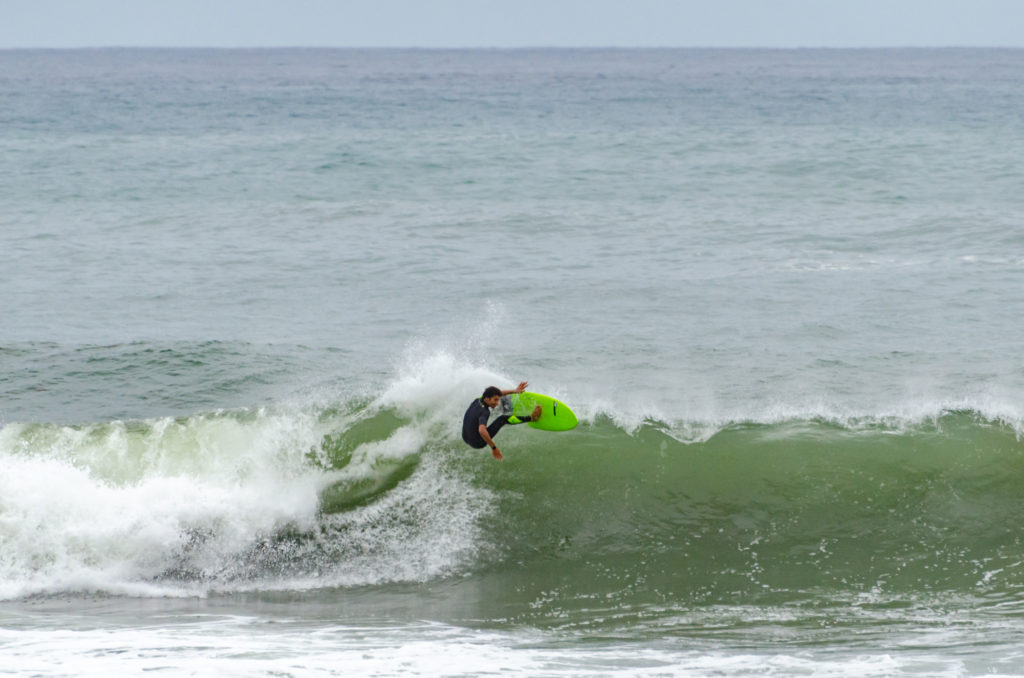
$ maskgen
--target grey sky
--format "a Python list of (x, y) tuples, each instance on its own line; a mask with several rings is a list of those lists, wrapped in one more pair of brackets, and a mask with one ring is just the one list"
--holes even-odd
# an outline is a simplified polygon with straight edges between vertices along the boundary
[(170, 46), (402, 46), (435, 47), (607, 46), (753, 46), (776, 47), (983, 46), (1024, 47), (1024, 0), (418, 0), (0, 0), (0, 48), (23, 47)]

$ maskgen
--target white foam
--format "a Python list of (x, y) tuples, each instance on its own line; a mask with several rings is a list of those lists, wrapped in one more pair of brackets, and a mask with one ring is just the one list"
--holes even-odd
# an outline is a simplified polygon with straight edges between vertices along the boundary
[[(326, 586), (351, 586), (397, 582), (420, 582), (452, 574), (472, 564), (488, 547), (489, 539), (481, 530), (481, 519), (492, 512), (496, 503), (491, 491), (476, 486), (451, 471), (445, 454), (436, 454), (423, 459), (413, 476), (375, 501), (352, 510), (324, 517), (321, 532), (330, 542), (325, 549), (326, 566), (313, 578), (303, 581), (294, 580), (287, 583), (290, 588), (314, 588)], [(256, 582), (242, 587), (266, 588), (268, 582)]]
[(883, 402), (861, 404), (822, 397), (732, 404), (718, 407), (713, 399), (704, 405), (695, 406), (683, 398), (677, 399), (614, 394), (600, 395), (590, 400), (571, 401), (582, 423), (592, 423), (601, 417), (608, 417), (618, 427), (631, 435), (646, 425), (656, 425), (666, 434), (683, 442), (704, 442), (720, 430), (736, 424), (774, 425), (798, 422), (821, 421), (852, 430), (881, 428), (902, 431), (925, 425), (937, 425), (942, 418), (951, 413), (968, 412), (976, 414), (981, 420), (1001, 423), (1014, 429), (1019, 437), (1024, 436), (1024, 408), (1018, 400), (1002, 394), (980, 393), (966, 396), (954, 397), (915, 396)]
[[(861, 648), (807, 647), (798, 652), (762, 647), (701, 649), (701, 642), (687, 637), (644, 643), (620, 641), (570, 642), (534, 630), (504, 631), (465, 629), (437, 623), (377, 625), (366, 627), (281, 620), (269, 625), (259, 618), (238, 616), (196, 621), (192, 623), (111, 629), (63, 630), (0, 630), (0, 642), (5, 650), (5, 668), (17, 675), (65, 675), (71, 666), (78, 676), (132, 676), (155, 670), (170, 676), (204, 675), (259, 676), (282, 674), (307, 676), (336, 675), (342, 666), (347, 677), (418, 675), (479, 676), (490, 667), (512, 676), (562, 676), (603, 675), (624, 677), (673, 676), (693, 678), (716, 676), (789, 676), (869, 678), (909, 674), (961, 676), (969, 669), (971, 658), (939, 650), (907, 651), (898, 647), (883, 650), (861, 644)], [(996, 662), (1010, 665), (1019, 658), (1015, 650), (998, 649)], [(941, 647), (925, 634), (926, 648)]]
[(487, 385), (510, 387), (520, 379), (531, 379), (531, 388), (564, 400), (576, 413), (584, 427), (607, 416), (616, 426), (631, 434), (652, 423), (671, 436), (685, 442), (703, 442), (725, 427), (739, 423), (772, 424), (817, 420), (853, 429), (887, 427), (896, 430), (932, 423), (951, 412), (964, 411), (975, 412), (983, 419), (1001, 422), (1024, 434), (1024, 401), (994, 386), (980, 387), (968, 393), (950, 395), (931, 384), (908, 384), (904, 392), (869, 397), (837, 392), (780, 394), (772, 397), (755, 394), (727, 397), (701, 377), (686, 383), (617, 385), (605, 375), (567, 375), (557, 382), (543, 375), (537, 381), (529, 374), (510, 376), (466, 359), (463, 351), (433, 350), (419, 344), (405, 354), (395, 376), (375, 402), (376, 407), (396, 409), (402, 416), (417, 419), (433, 435), (440, 435), (457, 444), (459, 423), (466, 404)]
[[(152, 581), (190, 552), (191, 566), (215, 572), (220, 562), (258, 538), (291, 523), (307, 529), (315, 523), (318, 504), (316, 474), (290, 464), (302, 444), (281, 429), (281, 418), (258, 417), (249, 428), (230, 418), (200, 418), (189, 423), (158, 423), (142, 434), (134, 434), (118, 423), (79, 430), (60, 428), (19, 437), (17, 430), (5, 430), (0, 443), (0, 522), (0, 598), (12, 598), (34, 593), (67, 590), (83, 591), (146, 592)], [(157, 583), (155, 590), (164, 594), (169, 587)], [(37, 447), (48, 439), (56, 443), (51, 447)]]
[[(455, 435), (463, 404), (454, 394), (495, 378), (494, 374), (440, 355), (398, 378), (374, 404), (360, 413), (325, 414), (314, 408), (216, 413), (144, 422), (116, 422), (86, 426), (10, 425), (0, 432), (0, 600), (41, 593), (99, 591), (137, 595), (195, 595), (218, 589), (307, 587), (424, 579), (453, 571), (477, 552), (479, 518), (490, 512), (491, 497), (451, 470), (444, 451), (446, 435)], [(321, 571), (310, 580), (308, 562), (292, 577), (287, 571), (264, 575), (245, 571), (245, 558), (285, 528), (311, 535)], [(433, 452), (416, 461), (412, 475), (368, 504), (331, 517), (320, 515), (319, 493), (339, 481), (372, 480), (429, 447)], [(355, 420), (373, 416), (382, 408), (392, 408), (409, 421), (385, 438), (357, 446), (344, 469), (330, 470), (310, 461), (327, 458), (320, 446), (326, 434), (342, 434)]]
[[(424, 579), (457, 571), (489, 547), (476, 527), (489, 513), (493, 498), (469, 479), (460, 477), (446, 450), (461, 449), (459, 429), (464, 408), (486, 385), (512, 385), (517, 380), (448, 351), (425, 351), (421, 347), (410, 351), (394, 376), (367, 409), (357, 413), (309, 406), (209, 414), (131, 423), (117, 422), (80, 427), (11, 424), (0, 431), (0, 596), (9, 599), (40, 592), (97, 590), (135, 594), (194, 594), (220, 587), (272, 587), (335, 585)], [(705, 440), (729, 424), (822, 420), (853, 428), (887, 426), (895, 429), (940, 419), (946, 412), (966, 410), (1024, 431), (1024, 407), (1003, 393), (982, 391), (959, 398), (914, 397), (862, 407), (823, 398), (722, 406), (713, 398), (661, 394), (580, 381), (531, 385), (566, 401), (579, 414), (584, 427), (572, 435), (587, 435), (586, 426), (605, 414), (628, 433), (652, 423), (668, 435), (687, 442)], [(340, 556), (336, 563), (325, 563), (318, 576), (293, 583), (286, 572), (277, 580), (240, 581), (233, 565), (242, 555), (284, 528), (293, 528), (316, 535), (318, 549)], [(321, 444), (326, 434), (341, 435), (358, 419), (376, 416), (383, 410), (393, 410), (405, 422), (384, 439), (365, 442), (353, 450), (347, 467), (331, 471), (310, 462), (311, 455), (326, 460)], [(319, 493), (338, 482), (376, 478), (412, 460), (412, 475), (367, 504), (327, 518), (320, 515)], [(178, 570), (201, 575), (202, 583), (166, 579), (165, 572)]]

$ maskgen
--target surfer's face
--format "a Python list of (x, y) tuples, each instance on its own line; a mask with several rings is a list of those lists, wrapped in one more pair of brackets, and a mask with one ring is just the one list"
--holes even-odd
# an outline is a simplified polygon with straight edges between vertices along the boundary
[(500, 396), (496, 395), (488, 398), (483, 398), (483, 403), (489, 407), (489, 408), (493, 408), (497, 406), (500, 401)]

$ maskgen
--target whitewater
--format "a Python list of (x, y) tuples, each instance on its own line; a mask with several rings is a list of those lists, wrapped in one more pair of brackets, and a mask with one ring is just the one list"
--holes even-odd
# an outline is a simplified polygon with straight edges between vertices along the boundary
[[(1023, 508), (1024, 368), (1019, 358), (1022, 272), (1024, 53), (1014, 50), (126, 50), (0, 51), (0, 675), (296, 675), (763, 676), (1024, 675), (1020, 642), (1024, 561), (1018, 520)], [(461, 443), (462, 411), (488, 384), (508, 388), (522, 380), (574, 407), (581, 425), (561, 434), (510, 426), (500, 433), (504, 462)]]

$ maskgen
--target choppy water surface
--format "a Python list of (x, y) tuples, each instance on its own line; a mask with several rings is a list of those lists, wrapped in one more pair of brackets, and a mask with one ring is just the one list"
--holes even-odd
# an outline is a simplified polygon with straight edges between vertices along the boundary
[[(381, 50), (99, 50), (0, 52), (0, 600), (0, 650), (12, 675), (133, 674), (145, 670), (252, 675), (477, 675), (488, 666), (526, 675), (1019, 675), (1023, 549), (1020, 540), (1024, 374), (1018, 355), (1022, 271), (1024, 52), (1012, 50), (802, 51), (689, 50), (405, 51)], [(503, 463), (463, 446), (457, 430), (467, 403), (490, 383), (508, 387), (522, 379), (572, 405), (582, 420), (575, 432), (502, 431)]]

